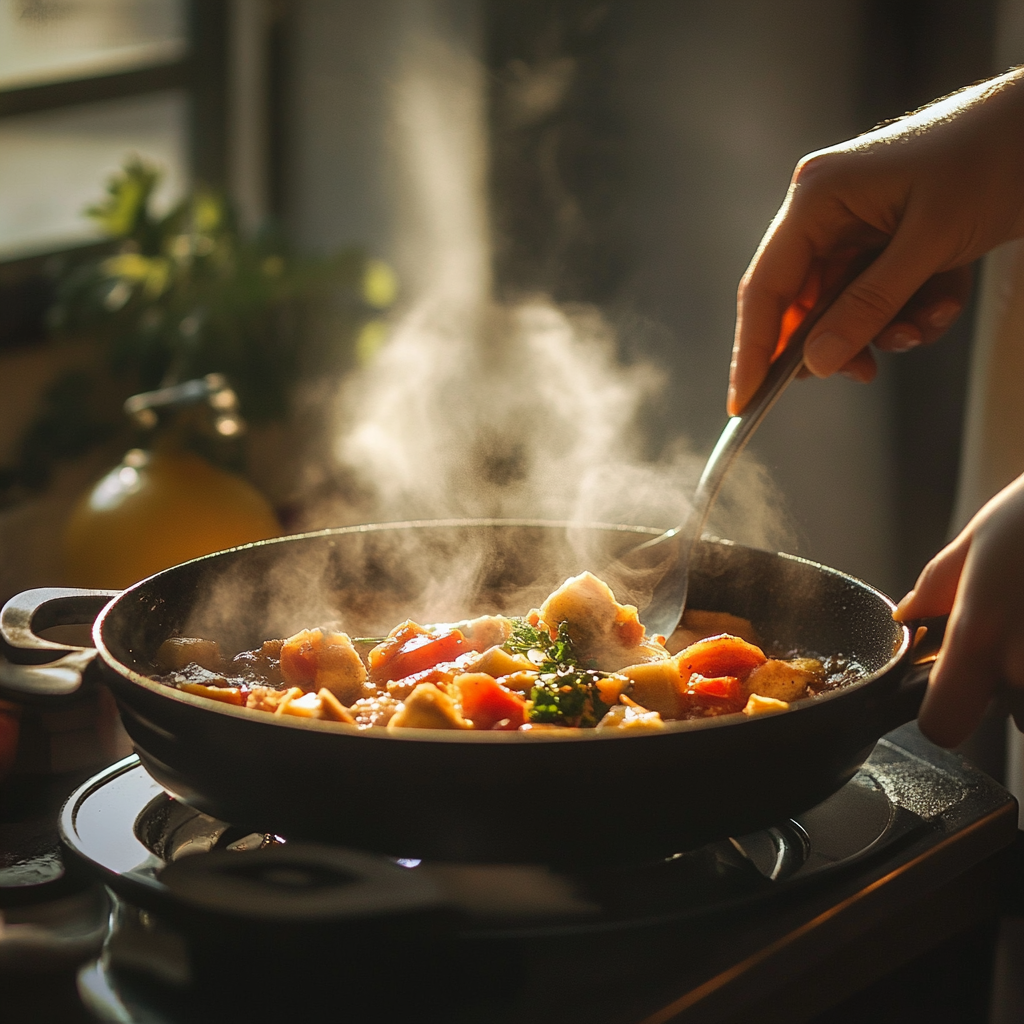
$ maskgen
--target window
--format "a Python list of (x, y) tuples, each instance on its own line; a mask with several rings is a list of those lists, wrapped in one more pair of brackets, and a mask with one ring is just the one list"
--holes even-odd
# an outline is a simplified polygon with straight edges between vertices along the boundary
[(168, 207), (196, 177), (216, 186), (223, 183), (224, 131), (225, 0), (0, 0), (0, 310), (0, 346), (22, 343), (40, 335), (56, 254), (65, 259), (98, 240), (94, 228), (81, 212), (101, 194), (104, 180), (133, 153), (164, 168), (160, 199)]

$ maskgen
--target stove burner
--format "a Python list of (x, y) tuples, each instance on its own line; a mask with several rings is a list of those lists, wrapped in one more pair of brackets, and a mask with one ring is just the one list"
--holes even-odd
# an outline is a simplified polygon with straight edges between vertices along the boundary
[(61, 815), (63, 842), (115, 893), (113, 923), (102, 957), (79, 972), (79, 992), (99, 1020), (158, 1024), (233, 1018), (239, 1006), (256, 1007), (265, 1019), (337, 1020), (340, 1009), (352, 1021), (431, 1020), (568, 1022), (691, 1019), (725, 1021), (771, 1017), (781, 991), (816, 992), (822, 1009), (844, 996), (817, 976), (841, 963), (843, 984), (866, 985), (887, 968), (862, 952), (873, 943), (889, 948), (892, 934), (915, 956), (944, 937), (945, 918), (927, 910), (963, 878), (962, 898), (981, 915), (977, 871), (983, 867), (994, 894), (1002, 885), (997, 852), (1016, 836), (1016, 808), (1010, 795), (954, 755), (939, 751), (910, 725), (881, 740), (861, 773), (825, 803), (778, 826), (654, 862), (571, 871), (540, 865), (451, 864), (391, 858), (275, 837), (210, 818), (167, 797), (132, 758), (114, 765), (72, 794)]
[(590, 868), (571, 874), (538, 865), (467, 865), (399, 860), (316, 844), (290, 842), (214, 819), (168, 797), (134, 756), (110, 767), (73, 793), (64, 808), (61, 824), (64, 841), (78, 856), (100, 871), (117, 895), (154, 911), (179, 910), (185, 905), (228, 916), (344, 921), (362, 916), (420, 912), (428, 906), (458, 913), (471, 930), (606, 929), (689, 917), (759, 901), (793, 885), (843, 870), (927, 827), (921, 817), (893, 803), (870, 764), (834, 796), (804, 814), (766, 830), (712, 844), (653, 863)]

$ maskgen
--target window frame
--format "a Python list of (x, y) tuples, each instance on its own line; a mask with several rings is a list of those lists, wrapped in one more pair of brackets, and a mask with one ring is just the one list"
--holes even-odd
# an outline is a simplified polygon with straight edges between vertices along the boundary
[[(187, 161), (190, 181), (223, 190), (227, 183), (227, 91), (229, 0), (187, 0), (187, 48), (181, 57), (139, 68), (0, 90), (0, 121), (17, 116), (175, 90), (185, 92), (188, 109)], [(0, 351), (43, 343), (46, 337), (45, 312), (51, 303), (54, 278), (68, 263), (94, 255), (105, 243), (75, 243), (64, 247), (0, 262), (0, 306), (7, 314), (0, 317)]]

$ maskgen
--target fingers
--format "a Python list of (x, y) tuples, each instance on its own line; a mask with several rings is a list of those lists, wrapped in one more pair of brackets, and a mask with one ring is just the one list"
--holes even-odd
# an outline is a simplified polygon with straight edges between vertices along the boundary
[(749, 401), (764, 377), (778, 344), (784, 314), (805, 288), (812, 271), (813, 254), (807, 239), (793, 231), (778, 230), (777, 226), (784, 221), (787, 209), (784, 204), (740, 283), (737, 299), (737, 316), (727, 404), (728, 415), (737, 415)]
[(842, 374), (852, 380), (862, 383), (870, 383), (877, 374), (877, 365), (874, 358), (869, 349), (865, 348), (859, 352), (846, 364), (839, 370)]
[(914, 251), (911, 232), (902, 226), (883, 251), (843, 292), (816, 324), (805, 347), (805, 363), (815, 376), (826, 377), (840, 370), (875, 338), (893, 319), (931, 274), (931, 268), (921, 264)]
[(1017, 703), (1024, 689), (1024, 475), (986, 504), (951, 546), (941, 553), (926, 569), (913, 593), (901, 602), (899, 616), (937, 614), (948, 604), (951, 587), (956, 591), (943, 645), (931, 674), (929, 688), (919, 716), (922, 732), (944, 746), (958, 743), (975, 728), (996, 689), (1005, 689)]
[(928, 689), (918, 716), (919, 725), (923, 733), (934, 742), (945, 747), (954, 747), (973, 732), (980, 722), (1002, 678), (997, 654), (998, 646), (991, 633), (975, 616), (955, 607), (948, 624), (942, 649), (931, 672)]
[(1001, 677), (992, 629), (996, 619), (983, 604), (983, 591), (978, 585), (977, 557), (972, 559), (972, 531), (967, 529), (924, 568), (913, 591), (900, 603), (896, 618), (931, 617), (950, 613), (941, 651), (931, 672), (928, 689), (918, 717), (921, 732), (940, 745), (951, 747), (963, 741), (978, 725)]
[[(838, 372), (863, 383), (874, 379), (878, 369), (866, 346), (873, 341), (882, 351), (901, 352), (934, 342), (955, 322), (969, 298), (973, 275), (968, 266), (930, 276), (922, 286), (919, 279), (928, 269), (916, 269), (904, 256), (904, 242), (898, 234), (821, 318), (807, 344), (805, 359), (809, 371), (820, 378)], [(810, 250), (781, 231), (765, 243), (741, 284), (727, 408), (734, 416), (745, 406), (764, 377), (779, 341), (784, 314), (806, 286), (814, 264)], [(790, 260), (784, 274), (775, 270), (781, 260)], [(796, 280), (799, 267), (805, 275), (802, 281)]]
[(971, 291), (973, 275), (969, 265), (935, 275), (926, 282), (896, 316), (894, 320), (882, 330), (875, 340), (875, 346), (883, 351), (904, 352), (923, 344), (930, 344), (939, 339), (956, 320), (966, 305)]
[(952, 610), (964, 565), (970, 549), (971, 534), (965, 530), (950, 544), (936, 555), (923, 569), (914, 587), (900, 602), (894, 615), (895, 620), (903, 622), (923, 618), (931, 618), (949, 614)]
[(929, 684), (918, 718), (921, 731), (940, 746), (952, 747), (963, 741), (977, 727), (997, 689), (1004, 681), (1003, 650), (1001, 639), (1003, 615), (993, 602), (991, 591), (984, 584), (985, 569), (976, 549), (972, 549), (964, 562), (959, 589), (951, 611), (942, 648), (930, 675)]

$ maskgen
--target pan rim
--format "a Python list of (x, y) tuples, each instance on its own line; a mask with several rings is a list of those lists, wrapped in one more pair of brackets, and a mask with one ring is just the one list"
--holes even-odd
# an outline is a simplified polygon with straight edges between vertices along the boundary
[[(357, 726), (289, 716), (277, 716), (177, 690), (129, 667), (112, 654), (104, 639), (103, 628), (111, 611), (130, 595), (162, 577), (178, 572), (185, 566), (216, 559), (233, 552), (317, 538), (413, 528), (468, 528), (491, 527), (599, 530), (654, 537), (665, 532), (661, 528), (619, 524), (524, 518), (448, 518), (382, 522), (329, 528), (261, 540), (204, 555), (165, 569), (128, 587), (106, 604), (94, 622), (93, 641), (101, 661), (117, 676), (164, 699), (174, 701), (236, 719), (330, 735), (355, 737), (376, 741), (521, 745), (525, 744), (663, 739), (667, 737), (781, 718), (823, 706), (867, 686), (891, 671), (905, 655), (911, 643), (910, 629), (900, 622), (901, 640), (888, 660), (868, 675), (829, 693), (792, 702), (786, 711), (747, 717), (741, 712), (700, 719), (667, 721), (663, 729), (633, 733), (616, 730), (574, 729), (544, 730), (522, 733), (467, 730), (412, 729), (398, 731), (381, 728), (361, 729)], [(810, 566), (827, 574), (852, 581), (864, 588), (894, 612), (897, 606), (888, 596), (870, 584), (850, 574), (797, 555), (753, 549)], [(742, 546), (733, 541), (704, 533), (702, 540), (726, 546)]]

